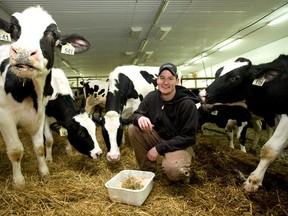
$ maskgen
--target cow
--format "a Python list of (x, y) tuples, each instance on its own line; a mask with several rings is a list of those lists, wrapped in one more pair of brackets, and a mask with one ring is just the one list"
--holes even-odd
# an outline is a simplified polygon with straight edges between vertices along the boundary
[[(250, 150), (251, 153), (255, 153), (260, 137), (260, 133), (263, 127), (263, 121), (266, 122), (261, 116), (257, 116), (252, 113), (246, 108), (236, 104), (234, 106), (222, 105), (217, 105), (211, 106), (210, 104), (208, 109), (206, 104), (202, 104), (198, 109), (198, 113), (199, 123), (198, 125), (199, 129), (197, 130), (201, 131), (205, 123), (215, 123), (219, 128), (224, 128), (229, 142), (229, 147), (234, 148), (234, 131), (237, 131), (237, 138), (240, 143), (240, 150), (246, 153), (247, 151), (245, 146), (246, 140), (246, 132), (249, 127), (253, 128), (254, 132), (254, 136), (252, 146)], [(267, 132), (270, 139), (274, 131), (274, 127), (272, 126), (266, 125)]]
[(51, 72), (51, 85), (53, 89), (53, 93), (47, 104), (45, 113), (46, 115), (46, 119), (44, 131), (45, 136), (46, 156), (46, 160), (52, 161), (52, 153), (53, 137), (50, 130), (50, 127), (55, 128), (59, 132), (62, 128), (66, 129), (67, 133), (68, 142), (65, 150), (70, 151), (70, 147), (69, 143), (79, 152), (92, 158), (97, 159), (101, 157), (102, 151), (96, 139), (96, 126), (94, 122), (90, 119), (87, 112), (83, 109), (78, 110), (75, 105), (74, 97), (67, 78), (63, 70), (59, 68), (53, 68)]
[(251, 119), (251, 113), (247, 109), (240, 106), (235, 106), (217, 105), (213, 106), (209, 109), (205, 108), (205, 105), (203, 105), (198, 108), (198, 122), (199, 128), (203, 126), (206, 122), (215, 123), (219, 127), (225, 129), (226, 133), (229, 143), (229, 147), (234, 148), (234, 144), (233, 140), (234, 136), (234, 131), (238, 130), (237, 137), (240, 142), (240, 150), (246, 153), (245, 143), (246, 141), (246, 130), (248, 126), (248, 123)]
[(17, 126), (25, 129), (32, 139), (35, 153), (38, 161), (40, 178), (45, 179), (49, 174), (49, 170), (45, 158), (44, 142), (43, 133), (45, 118), (45, 107), (52, 94), (51, 79), (51, 69), (54, 63), (54, 51), (55, 47), (60, 48), (69, 42), (75, 49), (75, 53), (80, 53), (89, 49), (90, 45), (88, 41), (81, 36), (73, 34), (65, 36), (61, 36), (56, 23), (51, 16), (44, 9), (39, 6), (26, 8), (23, 12), (17, 12), (12, 14), (10, 22), (0, 19), (0, 29), (6, 32), (11, 39), (11, 44), (6, 44), (1, 47), (1, 64), (0, 68), (1, 72), (0, 81), (0, 129), (7, 151), (8, 158), (11, 161), (13, 173), (13, 186), (17, 188), (25, 186), (25, 180), (21, 170), (21, 159), (23, 158), (24, 148), (18, 136)]
[(105, 109), (106, 99), (106, 98), (108, 91), (108, 80), (104, 81), (105, 80), (88, 80), (87, 82), (83, 83), (82, 82), (84, 93), (86, 100), (85, 110), (88, 112), (90, 117), (92, 117), (95, 111), (95, 107), (98, 106), (99, 108), (99, 115), (102, 116), (103, 109)]
[(248, 60), (235, 61), (233, 65), (235, 65), (226, 71), (224, 66), (222, 69), (223, 74), (219, 77), (201, 93), (202, 98), (204, 98), (206, 102), (211, 104), (218, 103), (232, 104), (240, 101), (245, 102), (247, 108), (257, 115), (264, 118), (270, 126), (275, 124), (275, 116), (280, 116), (279, 121), (272, 136), (262, 147), (260, 155), (260, 161), (256, 168), (249, 176), (243, 185), (244, 189), (248, 192), (257, 191), (262, 184), (266, 170), (269, 166), (281, 153), (288, 144), (288, 115), (288, 91), (286, 90), (288, 87), (288, 56), (282, 54), (271, 62), (256, 65), (252, 65), (251, 61), (247, 59)]
[(102, 134), (104, 138), (106, 146), (108, 150), (106, 158), (110, 162), (114, 163), (120, 160), (120, 152), (119, 147), (121, 143), (123, 135), (123, 125), (131, 123), (133, 111), (137, 109), (143, 98), (151, 91), (155, 90), (157, 86), (157, 75), (159, 71), (159, 67), (126, 65), (128, 66), (118, 66), (109, 74), (108, 83), (108, 93), (107, 93), (105, 109), (106, 112), (104, 116), (99, 118), (94, 118), (97, 123), (101, 125), (102, 129)]

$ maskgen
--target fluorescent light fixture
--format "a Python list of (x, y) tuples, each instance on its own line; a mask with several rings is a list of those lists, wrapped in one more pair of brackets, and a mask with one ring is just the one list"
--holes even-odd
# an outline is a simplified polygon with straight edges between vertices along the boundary
[(277, 24), (287, 19), (288, 19), (288, 13), (285, 14), (269, 22), (267, 25), (269, 25), (269, 26)]
[(155, 26), (158, 22), (162, 14), (165, 10), (169, 2), (169, 0), (162, 0), (162, 2), (158, 9), (158, 10), (155, 16), (153, 21), (152, 26)]
[(124, 56), (130, 57), (135, 53), (131, 51), (127, 51), (123, 53), (126, 55)]
[(186, 65), (186, 66), (192, 64), (196, 62), (198, 62), (203, 59), (206, 59), (207, 57), (207, 53), (202, 53), (202, 54), (195, 57), (188, 61), (183, 64)]
[(192, 63), (195, 64), (202, 63), (203, 60), (207, 59), (207, 56), (202, 56), (204, 57), (201, 57)]
[(74, 68), (72, 68), (72, 72), (76, 74), (80, 73)]
[(133, 62), (132, 63), (133, 65), (137, 65), (136, 64), (138, 60), (138, 58), (134, 58)]
[(158, 33), (155, 38), (157, 40), (163, 40), (164, 38), (168, 33), (171, 29), (171, 27), (160, 27), (160, 31)]
[(146, 51), (143, 56), (144, 59), (149, 59), (154, 52), (152, 51)]
[(141, 52), (144, 50), (148, 42), (148, 40), (146, 39), (144, 40), (143, 41), (138, 51)]
[(70, 68), (71, 66), (70, 65), (66, 60), (62, 59), (61, 60), (62, 62), (65, 66)]
[(227, 44), (226, 45), (219, 48), (219, 51), (222, 51), (230, 48), (233, 47), (238, 44), (243, 40), (241, 39), (235, 39), (235, 40)]
[(142, 31), (142, 27), (131, 27), (129, 34), (129, 38), (135, 40), (137, 40), (139, 37)]
[(225, 46), (230, 43), (237, 39), (238, 38), (229, 38), (223, 41), (218, 44), (217, 43), (217, 47), (221, 48), (221, 47)]

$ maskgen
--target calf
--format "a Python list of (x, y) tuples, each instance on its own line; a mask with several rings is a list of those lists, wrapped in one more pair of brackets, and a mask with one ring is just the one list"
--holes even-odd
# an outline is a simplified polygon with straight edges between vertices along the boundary
[(51, 81), (51, 85), (53, 89), (53, 93), (46, 107), (46, 121), (45, 128), (44, 132), (46, 140), (46, 160), (52, 161), (52, 153), (53, 137), (50, 131), (49, 125), (56, 127), (58, 131), (62, 127), (66, 129), (68, 133), (68, 138), (69, 142), (67, 142), (66, 150), (69, 150), (69, 143), (78, 151), (83, 154), (88, 156), (94, 159), (98, 159), (102, 155), (102, 151), (96, 139), (95, 132), (96, 134), (96, 127), (93, 121), (89, 118), (87, 113), (83, 110), (78, 110), (75, 106), (75, 102), (72, 91), (69, 85), (69, 82), (64, 73), (61, 69), (57, 68), (53, 68), (51, 72), (52, 77)]
[(12, 44), (1, 47), (1, 53), (0, 99), (0, 130), (7, 149), (7, 154), (12, 165), (13, 173), (13, 186), (22, 188), (25, 184), (25, 180), (21, 170), (21, 160), (23, 156), (24, 148), (18, 136), (17, 129), (18, 126), (24, 128), (31, 137), (34, 146), (34, 150), (38, 160), (40, 176), (43, 178), (49, 175), (49, 170), (45, 160), (43, 132), (45, 117), (45, 107), (52, 93), (51, 80), (51, 69), (54, 63), (54, 51), (55, 47), (61, 47), (68, 42), (75, 47), (75, 53), (87, 51), (89, 47), (89, 42), (82, 37), (75, 35), (61, 37), (56, 23), (49, 14), (40, 7), (32, 7), (25, 10), (21, 13), (16, 12), (12, 15), (10, 23), (4, 20), (0, 19), (0, 29), (4, 30), (13, 40)]
[(209, 110), (205, 109), (203, 105), (198, 109), (199, 127), (203, 126), (207, 122), (215, 123), (219, 127), (225, 129), (229, 143), (230, 148), (234, 148), (234, 144), (233, 139), (234, 135), (234, 131), (238, 128), (237, 138), (239, 138), (241, 151), (246, 152), (245, 144), (246, 138), (246, 129), (251, 118), (251, 113), (247, 109), (239, 106), (214, 105)]
[(97, 118), (96, 120), (102, 127), (102, 133), (108, 150), (107, 159), (110, 162), (116, 162), (120, 160), (120, 153), (119, 148), (123, 134), (123, 124), (127, 124), (131, 122), (133, 111), (137, 109), (143, 98), (151, 91), (156, 90), (157, 80), (157, 75), (159, 71), (159, 67), (148, 67), (134, 66), (120, 66), (110, 73), (109, 78), (108, 91), (106, 99), (106, 104), (105, 108), (106, 112), (103, 118)]
[(99, 106), (99, 113), (101, 117), (102, 112), (105, 107), (106, 102), (106, 98), (108, 90), (108, 80), (105, 81), (101, 80), (89, 80), (85, 83), (83, 83), (83, 87), (86, 100), (86, 104), (85, 109), (89, 114), (92, 118), (92, 116), (95, 111), (95, 107), (98, 106)]
[[(258, 190), (259, 186), (261, 186), (266, 171), (269, 165), (279, 156), (282, 151), (288, 144), (288, 115), (288, 91), (286, 90), (288, 87), (288, 55), (280, 55), (278, 58), (271, 62), (253, 66), (249, 60), (245, 60), (240, 63), (236, 61), (233, 65), (239, 65), (236, 67), (232, 67), (216, 79), (206, 90), (201, 93), (202, 97), (205, 98), (207, 103), (231, 103), (239, 101), (244, 101), (247, 105), (248, 109), (254, 113), (264, 118), (270, 126), (273, 125), (276, 114), (280, 116), (279, 122), (272, 137), (265, 143), (261, 150), (260, 161), (257, 167), (250, 175), (244, 183), (244, 189), (250, 192)], [(221, 69), (224, 71), (225, 67)]]

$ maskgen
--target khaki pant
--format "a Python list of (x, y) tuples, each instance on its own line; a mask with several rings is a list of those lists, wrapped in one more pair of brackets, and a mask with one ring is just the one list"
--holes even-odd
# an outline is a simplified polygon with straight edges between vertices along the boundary
[[(141, 170), (155, 172), (156, 168), (156, 161), (150, 161), (147, 156), (148, 151), (155, 146), (162, 140), (155, 130), (147, 131), (141, 131), (138, 127), (131, 124), (128, 129), (128, 133), (130, 142), (133, 147), (137, 162)], [(189, 178), (191, 175), (190, 168), (191, 170), (191, 161), (194, 156), (194, 152), (191, 146), (186, 149), (166, 153), (162, 162), (162, 167), (168, 178), (173, 181), (176, 181)]]

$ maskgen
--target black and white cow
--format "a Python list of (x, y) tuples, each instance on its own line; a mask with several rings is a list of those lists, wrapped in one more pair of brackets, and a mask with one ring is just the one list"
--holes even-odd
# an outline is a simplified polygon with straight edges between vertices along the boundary
[[(288, 90), (288, 55), (280, 55), (278, 58), (271, 62), (253, 66), (249, 60), (240, 62), (235, 62), (236, 67), (232, 67), (216, 79), (206, 90), (201, 93), (201, 96), (206, 99), (207, 103), (231, 103), (239, 101), (245, 101), (249, 110), (265, 119), (269, 125), (273, 125), (276, 115), (280, 115), (280, 119), (272, 136), (264, 145), (261, 150), (260, 161), (257, 167), (250, 175), (244, 183), (244, 189), (250, 192), (258, 190), (259, 186), (261, 186), (266, 171), (269, 165), (280, 155), (282, 151), (288, 144)], [(225, 71), (225, 66), (222, 70)]]
[[(123, 134), (123, 124), (127, 124), (131, 122), (131, 118), (134, 110), (136, 110), (144, 97), (151, 91), (155, 90), (157, 85), (157, 75), (159, 71), (159, 67), (151, 67), (128, 65), (130, 66), (120, 66), (110, 73), (109, 78), (108, 92), (106, 100), (106, 104), (105, 108), (106, 112), (102, 118), (96, 120), (102, 127), (102, 133), (108, 150), (107, 159), (110, 162), (116, 162), (120, 160), (120, 153), (119, 146), (120, 146)], [(130, 121), (126, 121), (129, 119), (130, 117)]]
[(239, 139), (241, 151), (246, 152), (245, 144), (246, 140), (246, 131), (248, 124), (251, 119), (251, 113), (245, 108), (241, 106), (234, 106), (218, 105), (212, 106), (208, 109), (203, 105), (198, 108), (198, 115), (199, 127), (202, 127), (206, 123), (215, 123), (219, 127), (225, 129), (226, 133), (229, 143), (229, 147), (234, 148), (234, 133), (237, 129), (237, 138)]
[(88, 156), (94, 159), (98, 159), (102, 155), (102, 151), (96, 139), (96, 127), (94, 122), (89, 118), (88, 113), (84, 110), (78, 110), (75, 105), (74, 97), (67, 78), (63, 70), (57, 68), (53, 68), (51, 72), (52, 77), (51, 80), (51, 85), (53, 89), (53, 93), (47, 104), (46, 109), (46, 118), (45, 129), (44, 129), (46, 141), (45, 140), (46, 148), (46, 160), (52, 161), (52, 153), (53, 137), (50, 130), (51, 126), (57, 129), (57, 132), (63, 128), (67, 130), (67, 136), (68, 140), (66, 148), (69, 152), (69, 143), (78, 151), (83, 154)]
[(100, 117), (104, 108), (105, 110), (106, 98), (108, 91), (108, 80), (104, 81), (105, 80), (88, 80), (87, 82), (83, 83), (84, 94), (86, 99), (86, 102), (85, 109), (89, 114), (91, 117), (95, 111), (95, 107), (98, 106), (99, 106), (99, 111)]
[(49, 170), (45, 158), (45, 154), (43, 132), (45, 117), (45, 107), (52, 93), (51, 80), (51, 69), (54, 63), (54, 51), (55, 47), (61, 47), (68, 42), (75, 47), (75, 53), (87, 51), (90, 46), (89, 42), (82, 37), (75, 35), (61, 37), (56, 23), (49, 14), (38, 6), (26, 9), (21, 13), (17, 12), (12, 15), (10, 23), (0, 19), (0, 29), (4, 30), (13, 39), (11, 45), (4, 45), (0, 48), (1, 57), (0, 96), (0, 128), (7, 150), (7, 154), (11, 162), (13, 171), (13, 185), (16, 187), (21, 187), (25, 185), (25, 180), (21, 170), (21, 160), (23, 156), (24, 148), (18, 136), (17, 126), (24, 128), (31, 137), (34, 146), (34, 150), (38, 160), (40, 176), (43, 178), (49, 175)]

